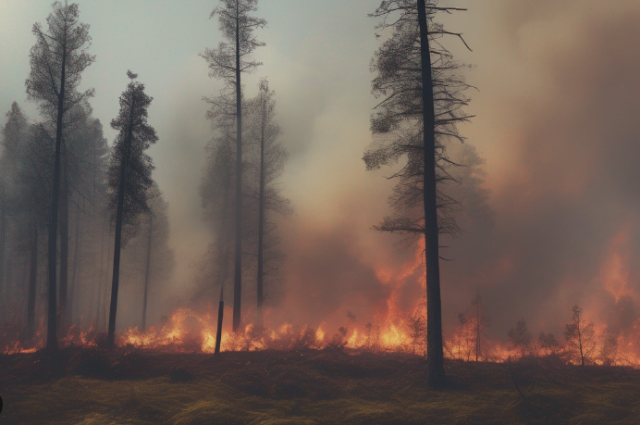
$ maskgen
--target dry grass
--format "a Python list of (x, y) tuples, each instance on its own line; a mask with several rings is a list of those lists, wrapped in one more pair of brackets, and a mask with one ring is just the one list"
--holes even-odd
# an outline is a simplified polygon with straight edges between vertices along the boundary
[[(143, 424), (197, 425), (214, 424), (484, 424), (640, 424), (640, 372), (631, 369), (599, 367), (584, 369), (532, 359), (514, 364), (512, 370), (506, 364), (450, 362), (446, 364), (449, 381), (448, 389), (440, 392), (430, 391), (424, 384), (423, 359), (402, 354), (347, 353), (340, 351), (273, 351), (224, 353), (218, 358), (200, 354), (171, 354), (121, 349), (114, 351), (67, 349), (55, 360), (40, 353), (0, 356), (0, 393), (5, 401), (5, 409), (0, 416), (1, 424), (80, 424), (84, 425)], [(514, 376), (527, 400), (522, 400), (513, 383)]]

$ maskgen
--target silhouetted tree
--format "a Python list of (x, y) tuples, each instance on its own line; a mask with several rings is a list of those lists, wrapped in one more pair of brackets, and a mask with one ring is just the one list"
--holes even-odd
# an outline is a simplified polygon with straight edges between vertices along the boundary
[(78, 4), (69, 4), (65, 1), (64, 5), (58, 2), (53, 3), (53, 11), (47, 18), (48, 32), (44, 32), (39, 23), (34, 24), (33, 32), (37, 40), (30, 53), (31, 72), (25, 83), (28, 99), (38, 102), (40, 111), (46, 119), (55, 122), (55, 148), (53, 174), (53, 183), (48, 244), (49, 286), (47, 349), (57, 350), (56, 261), (58, 217), (58, 204), (60, 189), (60, 174), (63, 131), (69, 124), (65, 119), (65, 113), (93, 95), (93, 89), (81, 93), (77, 91), (81, 78), (81, 74), (96, 58), (88, 54), (87, 50), (90, 44), (89, 26), (78, 22), (79, 13)]
[(50, 212), (48, 207), (52, 192), (52, 186), (50, 180), (52, 165), (53, 153), (51, 149), (51, 138), (42, 124), (29, 125), (27, 140), (22, 145), (19, 152), (18, 168), (15, 175), (16, 193), (14, 204), (18, 214), (21, 218), (21, 239), (28, 241), (29, 271), (27, 298), (27, 318), (26, 339), (30, 340), (34, 337), (35, 325), (35, 318), (40, 240), (47, 240), (42, 238), (42, 232), (38, 229), (44, 229), (47, 224)]
[(125, 226), (135, 229), (140, 213), (149, 213), (148, 198), (148, 190), (152, 184), (151, 173), (154, 167), (152, 160), (145, 152), (150, 146), (158, 140), (154, 129), (147, 124), (147, 109), (153, 99), (144, 93), (144, 84), (132, 81), (138, 76), (128, 71), (127, 75), (132, 80), (120, 98), (120, 111), (118, 117), (111, 122), (111, 127), (119, 132), (114, 144), (111, 162), (108, 172), (108, 183), (110, 190), (109, 209), (112, 213), (112, 219), (115, 223), (115, 246), (107, 344), (111, 346), (115, 345), (115, 333), (121, 248), (126, 242), (126, 237), (123, 241), (123, 230)]
[(555, 335), (551, 333), (546, 334), (543, 332), (541, 332), (538, 337), (538, 342), (541, 348), (547, 350), (552, 354), (556, 354), (559, 348), (559, 343), (555, 337)]
[(27, 136), (27, 121), (22, 111), (17, 102), (13, 102), (10, 111), (7, 112), (7, 122), (2, 128), (1, 132), (2, 138), (0, 154), (0, 313), (0, 321), (5, 317), (5, 304), (7, 300), (8, 292), (5, 288), (5, 272), (7, 236), (7, 218), (13, 212), (11, 207), (16, 204), (13, 198), (16, 192), (15, 184), (16, 170), (18, 166), (19, 152)]
[(516, 325), (516, 327), (508, 331), (508, 337), (514, 348), (520, 351), (522, 356), (529, 349), (531, 342), (532, 336), (528, 329), (526, 322), (523, 320), (519, 320)]
[(196, 294), (196, 298), (202, 299), (203, 293), (212, 289), (216, 285), (226, 286), (231, 274), (230, 270), (232, 265), (234, 245), (235, 189), (236, 135), (235, 105), (220, 99), (223, 103), (219, 104), (220, 108), (215, 108), (207, 115), (212, 121), (212, 125), (215, 135), (206, 147), (207, 156), (200, 188), (200, 192), (205, 219), (211, 223), (215, 237), (203, 259), (200, 269), (205, 273), (199, 290)]
[(146, 331), (148, 304), (152, 294), (159, 294), (162, 290), (162, 285), (169, 280), (175, 263), (173, 250), (168, 246), (169, 232), (168, 204), (163, 198), (162, 194), (155, 181), (147, 193), (149, 210), (147, 214), (142, 215), (136, 236), (129, 242), (123, 252), (123, 261), (121, 267), (121, 276), (126, 276), (130, 287), (136, 289), (136, 294), (131, 296), (133, 302), (136, 306), (136, 312), (140, 304), (139, 289), (142, 289), (142, 331)]
[(572, 322), (565, 325), (564, 337), (568, 344), (569, 348), (577, 354), (580, 361), (581, 366), (585, 366), (585, 361), (588, 361), (591, 354), (595, 348), (595, 342), (594, 337), (595, 333), (594, 328), (594, 323), (592, 322), (587, 323), (582, 320), (582, 310), (577, 304), (572, 307)]
[(390, 135), (381, 145), (365, 153), (364, 160), (368, 170), (395, 163), (402, 157), (408, 158), (406, 165), (392, 177), (400, 179), (390, 200), (397, 214), (384, 220), (376, 229), (407, 234), (425, 238), (425, 248), (427, 292), (427, 362), (428, 386), (442, 389), (445, 379), (442, 336), (438, 232), (456, 233), (457, 227), (451, 217), (451, 211), (456, 205), (455, 201), (437, 189), (437, 183), (452, 179), (445, 167), (450, 163), (443, 142), (448, 138), (463, 140), (456, 130), (456, 124), (470, 118), (460, 110), (469, 100), (461, 94), (467, 86), (457, 72), (459, 65), (454, 62), (449, 52), (438, 44), (437, 38), (449, 33), (433, 21), (436, 12), (460, 9), (436, 6), (436, 1), (414, 0), (384, 0), (371, 16), (383, 19), (377, 29), (391, 31), (390, 37), (381, 46), (372, 60), (372, 70), (378, 74), (371, 85), (375, 96), (384, 96), (384, 100), (375, 108), (380, 110), (371, 117), (371, 128), (374, 134)]
[(253, 36), (253, 31), (266, 25), (266, 20), (253, 17), (249, 14), (257, 10), (257, 0), (221, 0), (221, 6), (214, 9), (209, 17), (218, 16), (221, 29), (229, 43), (221, 42), (217, 49), (206, 49), (205, 53), (201, 55), (208, 63), (210, 77), (221, 78), (225, 83), (225, 92), (216, 100), (207, 99), (212, 105), (212, 110), (209, 115), (214, 116), (221, 113), (230, 113), (227, 108), (231, 95), (235, 94), (236, 140), (235, 228), (235, 269), (233, 319), (233, 331), (237, 330), (241, 322), (242, 229), (242, 106), (241, 73), (250, 72), (257, 67), (260, 63), (248, 60), (248, 56), (257, 48), (265, 45)]
[(478, 362), (482, 355), (482, 340), (484, 337), (485, 331), (490, 323), (490, 318), (485, 315), (484, 311), (484, 307), (480, 293), (477, 293), (471, 302), (472, 315), (474, 316), (474, 331), (475, 353), (475, 361)]
[(253, 139), (258, 141), (256, 168), (258, 216), (257, 265), (257, 307), (258, 323), (262, 325), (263, 304), (265, 299), (264, 290), (265, 279), (277, 277), (279, 268), (284, 260), (284, 254), (276, 248), (280, 239), (275, 235), (276, 227), (275, 223), (270, 222), (266, 219), (270, 212), (289, 216), (292, 212), (289, 200), (283, 197), (280, 190), (276, 185), (276, 181), (282, 174), (286, 160), (288, 156), (286, 150), (277, 140), (280, 133), (280, 127), (273, 121), (275, 114), (275, 105), (274, 92), (269, 90), (268, 81), (264, 79), (259, 82), (259, 92), (256, 98), (252, 100), (249, 107), (251, 111), (250, 134)]
[(70, 223), (75, 230), (73, 249), (73, 263), (71, 284), (69, 288), (68, 303), (69, 316), (72, 322), (74, 311), (79, 311), (81, 306), (90, 306), (91, 302), (83, 291), (87, 286), (88, 279), (85, 275), (82, 265), (87, 262), (93, 263), (97, 261), (99, 233), (103, 224), (103, 216), (106, 193), (105, 179), (108, 154), (107, 142), (103, 135), (101, 122), (91, 116), (92, 111), (89, 107), (76, 108), (76, 125), (74, 130), (66, 139), (66, 147), (65, 162), (69, 202), (75, 210), (75, 214), (70, 215)]

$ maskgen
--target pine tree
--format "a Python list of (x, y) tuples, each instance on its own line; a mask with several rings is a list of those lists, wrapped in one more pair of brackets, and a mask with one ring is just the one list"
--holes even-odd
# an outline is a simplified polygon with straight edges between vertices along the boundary
[(57, 285), (56, 260), (59, 198), (61, 178), (60, 174), (63, 131), (71, 123), (65, 120), (65, 113), (93, 95), (93, 90), (78, 92), (82, 72), (96, 59), (86, 52), (90, 44), (89, 26), (78, 22), (79, 13), (78, 4), (68, 4), (66, 0), (64, 5), (58, 2), (53, 3), (53, 11), (47, 18), (48, 30), (46, 34), (39, 23), (34, 24), (33, 32), (37, 40), (30, 53), (31, 73), (25, 83), (28, 99), (38, 102), (39, 109), (45, 118), (51, 121), (55, 129), (55, 148), (53, 174), (53, 185), (49, 229), (48, 249), (49, 285), (47, 348), (51, 350), (57, 350), (57, 308), (56, 301)]
[(242, 244), (242, 209), (242, 94), (241, 73), (252, 72), (260, 63), (248, 60), (248, 56), (257, 48), (264, 45), (253, 36), (253, 31), (266, 25), (266, 20), (253, 17), (249, 14), (257, 10), (257, 0), (221, 0), (221, 6), (213, 10), (209, 17), (218, 16), (221, 29), (225, 37), (230, 43), (220, 42), (218, 49), (206, 49), (202, 56), (208, 63), (211, 77), (220, 78), (225, 82), (225, 92), (216, 100), (207, 99), (212, 105), (212, 110), (209, 116), (216, 116), (221, 113), (229, 114), (228, 105), (234, 101), (230, 97), (235, 97), (236, 138), (235, 231), (235, 268), (233, 318), (233, 330), (237, 331), (241, 322), (241, 306)]
[(18, 165), (19, 153), (26, 138), (28, 129), (27, 121), (22, 111), (17, 102), (13, 102), (11, 106), (11, 110), (6, 114), (7, 120), (1, 131), (2, 138), (0, 156), (0, 320), (4, 319), (5, 311), (5, 303), (9, 292), (5, 288), (5, 272), (7, 236), (7, 220), (12, 211), (11, 206), (15, 204), (15, 200), (11, 199), (16, 192), (15, 183), (16, 172)]
[(259, 84), (259, 93), (250, 103), (250, 133), (253, 140), (257, 140), (256, 165), (257, 194), (256, 199), (258, 205), (257, 272), (257, 306), (258, 324), (262, 326), (263, 306), (265, 299), (265, 280), (277, 277), (279, 269), (284, 259), (284, 254), (278, 249), (279, 239), (276, 234), (276, 224), (268, 220), (268, 214), (274, 212), (286, 216), (292, 213), (289, 200), (282, 196), (276, 184), (276, 179), (281, 176), (288, 156), (286, 150), (277, 140), (281, 132), (280, 127), (274, 122), (275, 110), (274, 92), (270, 90), (267, 79), (262, 79)]
[[(143, 84), (134, 81), (138, 76), (128, 71), (127, 75), (132, 80), (125, 91), (120, 97), (120, 111), (118, 117), (111, 122), (111, 127), (119, 132), (114, 145), (111, 163), (108, 173), (108, 184), (111, 191), (108, 210), (112, 212), (111, 222), (115, 222), (115, 242), (112, 284), (107, 342), (108, 346), (114, 346), (120, 269), (121, 248), (135, 231), (140, 214), (149, 212), (148, 199), (148, 190), (152, 185), (151, 173), (154, 167), (152, 160), (145, 152), (150, 146), (158, 140), (154, 129), (147, 124), (147, 109), (153, 99), (145, 94)], [(123, 239), (123, 231), (126, 226), (130, 232)]]
[(449, 33), (433, 20), (436, 12), (458, 10), (454, 8), (436, 6), (436, 0), (384, 0), (371, 17), (383, 18), (378, 30), (391, 30), (391, 37), (384, 41), (372, 60), (372, 70), (378, 74), (371, 84), (375, 95), (384, 97), (370, 121), (373, 134), (387, 135), (379, 146), (367, 152), (363, 158), (369, 170), (396, 163), (401, 158), (408, 158), (405, 166), (394, 175), (399, 181), (390, 200), (396, 214), (383, 220), (377, 230), (397, 232), (425, 240), (427, 303), (427, 382), (431, 388), (443, 388), (445, 379), (443, 355), (438, 233), (446, 232), (454, 234), (458, 231), (453, 215), (457, 202), (438, 189), (438, 184), (452, 179), (446, 167), (453, 162), (448, 158), (444, 143), (447, 137), (463, 141), (455, 125), (470, 118), (460, 110), (469, 100), (461, 94), (467, 86), (457, 72), (459, 65), (454, 62), (449, 52), (438, 44), (437, 38)]

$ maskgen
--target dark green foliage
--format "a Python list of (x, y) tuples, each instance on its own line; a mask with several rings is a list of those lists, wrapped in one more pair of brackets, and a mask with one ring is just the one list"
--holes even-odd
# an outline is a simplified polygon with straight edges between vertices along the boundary
[(145, 86), (139, 82), (131, 81), (119, 99), (120, 109), (118, 116), (111, 121), (111, 127), (119, 132), (112, 149), (112, 154), (107, 174), (108, 187), (110, 191), (107, 207), (113, 222), (116, 221), (118, 196), (122, 170), (124, 167), (124, 191), (123, 226), (127, 227), (127, 236), (134, 236), (141, 214), (150, 212), (148, 203), (149, 191), (153, 183), (151, 176), (154, 167), (152, 159), (145, 151), (158, 140), (155, 130), (147, 123), (148, 113), (147, 109), (153, 99), (144, 93)]

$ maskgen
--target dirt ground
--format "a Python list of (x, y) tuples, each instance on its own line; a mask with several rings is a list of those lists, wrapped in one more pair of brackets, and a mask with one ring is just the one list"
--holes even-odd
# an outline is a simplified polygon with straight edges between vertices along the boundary
[(193, 353), (172, 354), (147, 350), (121, 348), (111, 351), (99, 349), (65, 348), (54, 358), (42, 352), (0, 356), (0, 394), (5, 402), (0, 424), (80, 424), (84, 425), (147, 424), (194, 425), (225, 424), (521, 424), (640, 424), (640, 371), (621, 367), (588, 367), (566, 366), (548, 359), (527, 359), (509, 364), (446, 361), (448, 384), (444, 391), (431, 391), (425, 386), (424, 359), (407, 354), (319, 350), (236, 352), (227, 352), (217, 356)]

